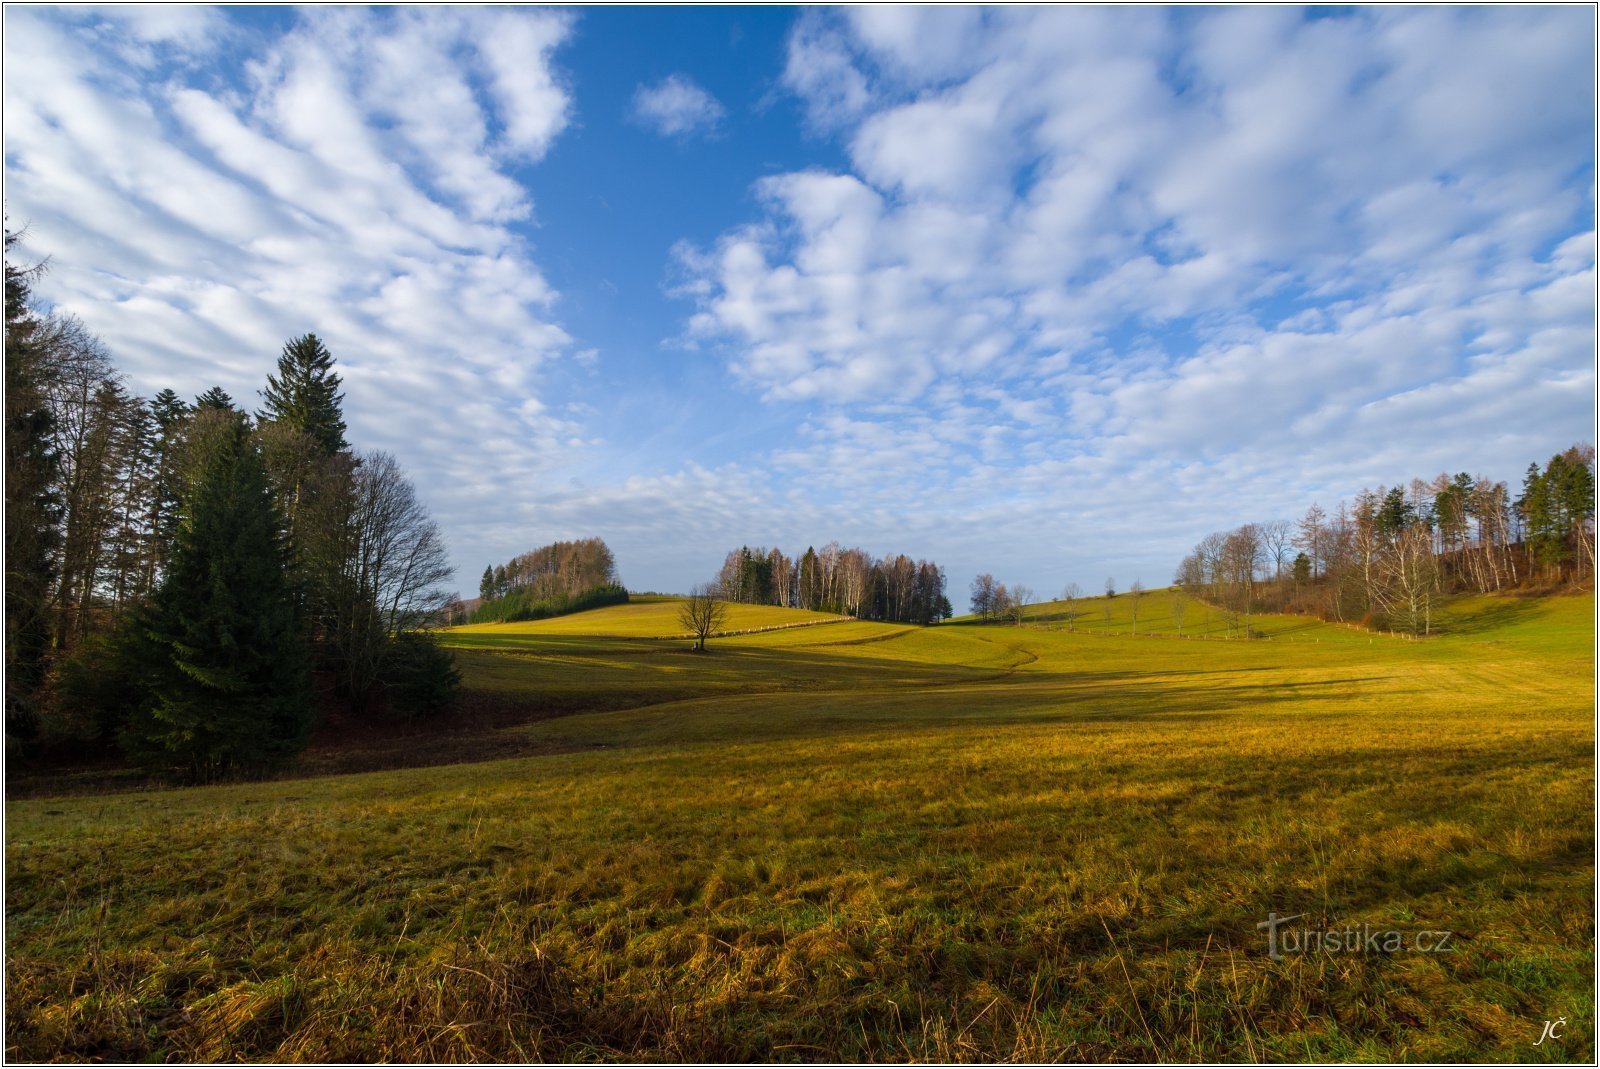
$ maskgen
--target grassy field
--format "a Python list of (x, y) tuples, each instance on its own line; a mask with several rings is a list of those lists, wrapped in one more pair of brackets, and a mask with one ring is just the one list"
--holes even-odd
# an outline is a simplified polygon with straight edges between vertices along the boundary
[[(7, 1054), (11, 1059), (1264, 1060), (1594, 1060), (1593, 597), (1466, 599), (1441, 616), (1438, 637), (1414, 642), (1288, 617), (1256, 618), (1265, 641), (1232, 641), (1190, 601), (1179, 638), (1168, 593), (1144, 596), (1134, 637), (1129, 598), (1083, 602), (1069, 632), (1059, 605), (1038, 607), (1025, 627), (834, 622), (714, 640), (707, 655), (689, 653), (669, 601), (448, 633), (476, 694), (532, 711), (491, 736), (514, 759), (248, 785), (14, 802), (7, 806)], [(1268, 952), (1260, 924), (1270, 911), (1324, 931), (1399, 931), (1401, 950)], [(751, 610), (742, 628), (805, 620), (779, 610)], [(1445, 953), (1417, 951), (1420, 932), (1451, 932)], [(1564, 1038), (1538, 1044), (1545, 1021), (1565, 1017)]]

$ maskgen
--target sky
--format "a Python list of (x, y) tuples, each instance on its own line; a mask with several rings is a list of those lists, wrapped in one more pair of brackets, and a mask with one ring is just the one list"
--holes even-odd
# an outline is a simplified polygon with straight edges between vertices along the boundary
[(1207, 532), (1336, 506), (1364, 488), (1464, 470), (1517, 484), (1527, 465), (1595, 435), (1595, 11), (1590, 5), (1408, 8), (74, 7), (4, 8), (4, 192), (9, 225), (27, 228), (26, 255), (50, 260), (37, 294), (102, 337), (135, 392), (225, 390), (252, 408), (285, 340), (315, 331), (339, 362), (351, 443), (397, 456), (441, 527), (467, 597), (485, 566), (558, 539), (604, 537), (630, 589), (678, 591), (713, 577), (729, 548), (776, 544), (792, 554), (831, 541), (943, 563), (958, 606), (977, 572), (1052, 595), (1069, 583), (1163, 586), (1186, 551)]

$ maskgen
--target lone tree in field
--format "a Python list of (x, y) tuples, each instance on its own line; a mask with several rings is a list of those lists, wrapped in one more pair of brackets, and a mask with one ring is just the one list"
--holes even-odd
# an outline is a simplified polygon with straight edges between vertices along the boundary
[(1082, 588), (1077, 582), (1070, 582), (1065, 587), (1061, 598), (1066, 607), (1066, 616), (1069, 632), (1073, 631), (1076, 613), (1075, 608), (1076, 602), (1084, 596)]
[(704, 652), (709, 636), (723, 628), (727, 615), (727, 604), (717, 598), (720, 592), (714, 585), (702, 584), (693, 588), (688, 597), (680, 606), (679, 617), (680, 624), (696, 638), (694, 649), (698, 652)]
[(1132, 584), (1129, 590), (1132, 614), (1132, 633), (1137, 635), (1137, 621), (1139, 602), (1145, 590), (1141, 580), (1136, 579)]

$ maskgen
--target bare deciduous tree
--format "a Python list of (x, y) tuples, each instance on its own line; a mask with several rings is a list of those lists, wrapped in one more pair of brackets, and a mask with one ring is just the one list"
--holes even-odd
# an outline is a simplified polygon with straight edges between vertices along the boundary
[(1264, 522), (1257, 525), (1260, 539), (1267, 560), (1272, 562), (1274, 580), (1281, 579), (1286, 561), (1291, 559), (1291, 551), (1294, 546), (1294, 525), (1288, 520), (1279, 519)]
[(1326, 535), (1325, 522), (1327, 517), (1325, 512), (1318, 504), (1313, 503), (1304, 516), (1298, 523), (1293, 545), (1306, 553), (1310, 562), (1313, 580), (1320, 577), (1325, 563), (1324, 542)]
[(1066, 615), (1069, 632), (1074, 630), (1075, 614), (1075, 605), (1084, 595), (1082, 588), (1077, 582), (1069, 582), (1063, 590), (1062, 599), (1066, 607)]
[(1135, 579), (1129, 590), (1132, 615), (1132, 633), (1137, 635), (1137, 620), (1140, 601), (1144, 592), (1144, 588), (1141, 580)]
[(708, 638), (723, 628), (727, 617), (727, 604), (720, 599), (721, 591), (715, 584), (702, 584), (694, 587), (681, 605), (679, 611), (679, 622), (695, 639), (694, 651), (704, 652)]
[(438, 529), (393, 455), (377, 451), (326, 473), (317, 493), (302, 505), (302, 546), (319, 602), (313, 609), (321, 622), (342, 693), (356, 710), (362, 709), (379, 681), (390, 638), (401, 631), (423, 626), (435, 619), (452, 595), (441, 586), (454, 574)]
[(1009, 593), (1010, 599), (1010, 613), (1016, 626), (1021, 626), (1024, 620), (1026, 606), (1034, 600), (1034, 592), (1028, 587), (1018, 584), (1011, 588)]
[(973, 580), (971, 586), (971, 608), (984, 622), (988, 621), (996, 611), (996, 583), (992, 574), (984, 573)]

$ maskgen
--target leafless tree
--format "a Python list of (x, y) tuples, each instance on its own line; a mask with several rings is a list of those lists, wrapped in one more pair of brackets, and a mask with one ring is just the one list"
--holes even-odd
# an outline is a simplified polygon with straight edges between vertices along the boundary
[(1137, 635), (1137, 619), (1140, 600), (1144, 592), (1144, 588), (1141, 580), (1135, 579), (1129, 590), (1132, 614), (1132, 633)]
[(1193, 584), (1198, 595), (1202, 586), (1207, 587), (1210, 598), (1216, 600), (1220, 598), (1223, 584), (1224, 566), (1224, 549), (1228, 535), (1223, 532), (1214, 532), (1204, 537), (1196, 546), (1194, 553), (1194, 573), (1196, 580)]
[(997, 613), (996, 603), (997, 585), (992, 574), (985, 573), (976, 577), (971, 583), (971, 609), (985, 622)]
[(1326, 534), (1325, 528), (1326, 514), (1319, 504), (1314, 503), (1298, 523), (1293, 545), (1306, 553), (1311, 565), (1313, 579), (1320, 577), (1323, 573), (1324, 559), (1323, 545)]
[(1432, 535), (1425, 524), (1417, 523), (1397, 531), (1384, 547), (1378, 567), (1379, 580), (1374, 588), (1376, 604), (1390, 620), (1413, 634), (1428, 634), (1431, 630), (1431, 610), (1440, 585), (1440, 575), (1432, 544)]
[(695, 638), (694, 651), (704, 653), (709, 636), (723, 629), (727, 618), (727, 603), (721, 600), (721, 591), (715, 584), (702, 584), (694, 587), (679, 608), (679, 623)]
[(1279, 519), (1256, 524), (1266, 560), (1271, 561), (1273, 568), (1273, 578), (1277, 580), (1282, 578), (1285, 562), (1289, 560), (1294, 543), (1293, 534), (1294, 528), (1290, 521)]
[(357, 710), (364, 707), (379, 679), (390, 638), (401, 631), (421, 627), (436, 619), (452, 595), (441, 585), (453, 575), (441, 534), (393, 455), (376, 451), (355, 460), (346, 453), (343, 465), (324, 471), (321, 483), (302, 505), (300, 529), (304, 559), (319, 601), (313, 608), (323, 630), (342, 693)]
[(839, 560), (839, 571), (844, 610), (848, 615), (860, 617), (861, 607), (872, 565), (872, 559), (864, 549), (852, 548), (841, 553)]
[(1262, 545), (1258, 527), (1254, 524), (1246, 524), (1224, 537), (1220, 568), (1219, 585), (1222, 606), (1229, 614), (1229, 625), (1236, 628), (1242, 622), (1244, 637), (1249, 638), (1249, 619), (1255, 596), (1255, 583), (1262, 556)]
[(1062, 599), (1066, 607), (1066, 615), (1069, 632), (1074, 631), (1075, 619), (1075, 604), (1085, 596), (1081, 587), (1077, 582), (1069, 582), (1063, 590)]
[(1026, 586), (1018, 584), (1009, 591), (1010, 605), (1010, 613), (1016, 626), (1021, 626), (1024, 621), (1026, 606), (1034, 601), (1034, 592)]

